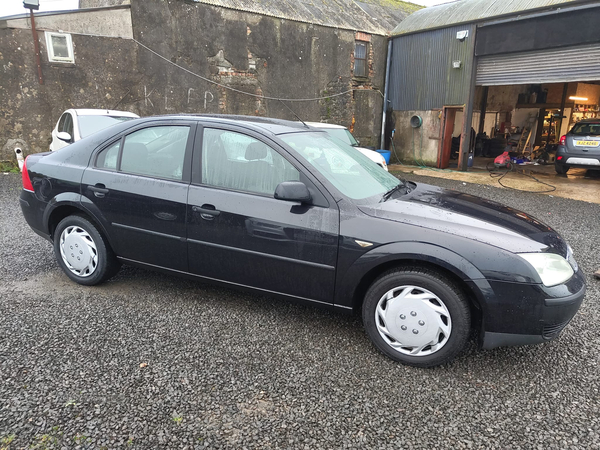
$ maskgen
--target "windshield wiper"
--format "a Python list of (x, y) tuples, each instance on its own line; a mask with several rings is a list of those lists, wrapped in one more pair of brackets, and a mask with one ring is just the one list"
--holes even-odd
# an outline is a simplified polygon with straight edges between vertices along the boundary
[(388, 200), (393, 194), (394, 193), (402, 188), (406, 188), (406, 193), (410, 192), (410, 188), (408, 188), (405, 184), (401, 183), (388, 190), (386, 193), (384, 193), (380, 202), (384, 202)]

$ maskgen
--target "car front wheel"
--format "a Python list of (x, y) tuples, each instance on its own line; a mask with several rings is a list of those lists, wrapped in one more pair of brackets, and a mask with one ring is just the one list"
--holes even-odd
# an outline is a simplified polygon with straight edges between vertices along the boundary
[(93, 224), (82, 216), (73, 215), (65, 218), (58, 225), (54, 233), (54, 250), (58, 263), (69, 278), (82, 285), (95, 285), (101, 283), (116, 274), (119, 269), (120, 265), (108, 243)]
[(469, 305), (464, 293), (449, 279), (433, 270), (419, 268), (395, 270), (385, 273), (373, 282), (364, 299), (362, 313), (364, 326), (371, 340), (378, 349), (390, 358), (408, 365), (419, 367), (430, 367), (440, 365), (450, 361), (458, 355), (464, 347), (470, 334), (471, 320)]

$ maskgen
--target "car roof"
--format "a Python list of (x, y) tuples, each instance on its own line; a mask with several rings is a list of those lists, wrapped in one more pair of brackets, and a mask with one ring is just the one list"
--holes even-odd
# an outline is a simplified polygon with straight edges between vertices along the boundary
[(327, 123), (317, 122), (304, 122), (308, 125), (318, 128), (327, 129), (327, 128), (332, 129), (347, 129), (347, 127), (340, 125)]
[(137, 114), (125, 111), (114, 110), (102, 109), (72, 109), (69, 111), (74, 111), (77, 116), (111, 116), (139, 118)]
[(276, 135), (296, 132), (309, 131), (321, 131), (300, 122), (278, 119), (256, 116), (217, 114), (193, 114), (189, 115), (181, 114), (177, 115), (153, 116), (154, 119), (165, 118), (179, 118), (186, 119), (195, 118), (204, 122), (213, 122), (221, 124), (241, 125), (259, 131), (266, 131)]
[(586, 118), (588, 119), (583, 119), (577, 122), (577, 124), (582, 123), (600, 123), (600, 118)]

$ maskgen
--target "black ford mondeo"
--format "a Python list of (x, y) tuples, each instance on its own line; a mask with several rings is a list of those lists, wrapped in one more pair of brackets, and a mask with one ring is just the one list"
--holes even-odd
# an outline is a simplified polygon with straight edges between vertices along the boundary
[(480, 198), (427, 185), (401, 181), (351, 147), (319, 130), (295, 122), (249, 117), (222, 116), (162, 116), (129, 121), (97, 133), (56, 152), (30, 155), (23, 170), (23, 189), (20, 200), (24, 216), (33, 230), (53, 243), (58, 264), (74, 282), (93, 286), (110, 278), (125, 263), (348, 312), (361, 310), (364, 326), (374, 345), (388, 357), (413, 366), (428, 367), (448, 362), (461, 351), (474, 328), (483, 348), (541, 343), (556, 337), (578, 310), (585, 293), (585, 281), (566, 242), (554, 230), (525, 213)]

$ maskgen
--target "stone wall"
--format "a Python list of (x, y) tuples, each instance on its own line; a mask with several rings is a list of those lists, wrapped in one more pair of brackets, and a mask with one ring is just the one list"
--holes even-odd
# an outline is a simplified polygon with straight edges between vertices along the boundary
[[(364, 145), (378, 146), (382, 106), (382, 97), (379, 92), (383, 90), (387, 44), (385, 36), (369, 35), (369, 77), (365, 79), (354, 78), (352, 73), (355, 32), (254, 14), (198, 3), (192, 4), (180, 1), (166, 2), (159, 0), (132, 0), (132, 14), (135, 37), (150, 48), (189, 70), (220, 84), (252, 94), (278, 98), (303, 99), (329, 96), (353, 89), (360, 90), (318, 101), (285, 102), (304, 121), (319, 121), (342, 124), (351, 128)], [(201, 98), (199, 106), (172, 100), (173, 108), (187, 111), (258, 115), (297, 120), (285, 105), (276, 100), (258, 99), (213, 85), (171, 66), (145, 50), (140, 50), (139, 69), (152, 74), (153, 83), (180, 89), (192, 89), (191, 98)]]

